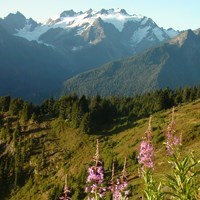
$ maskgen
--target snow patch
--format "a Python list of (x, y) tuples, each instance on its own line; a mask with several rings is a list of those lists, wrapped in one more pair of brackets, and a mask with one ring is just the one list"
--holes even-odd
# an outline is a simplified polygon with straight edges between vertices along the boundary
[(141, 25), (145, 25), (146, 23), (149, 19), (150, 18), (144, 17), (141, 22)]
[(124, 15), (120, 13), (110, 13), (112, 14), (104, 15), (106, 14), (100, 15), (102, 14), (97, 14), (96, 17), (99, 17), (105, 22), (113, 24), (121, 33), (122, 29), (123, 31), (124, 25), (127, 21), (137, 21), (135, 22), (141, 21), (142, 17), (143, 18), (142, 16), (132, 15)]
[(82, 46), (74, 46), (72, 49), (72, 51), (77, 51), (82, 49), (84, 47)]
[[(31, 30), (31, 25), (27, 22), (24, 28), (18, 31), (15, 35), (21, 37), (25, 38), (30, 41), (34, 40), (38, 42), (43, 42), (39, 40), (40, 36), (45, 33), (50, 29), (61, 28), (67, 30), (65, 31), (69, 31), (73, 28), (76, 28), (76, 35), (80, 35), (94, 24), (95, 20), (101, 18), (104, 22), (113, 24), (120, 32), (123, 30), (125, 23), (129, 21), (140, 22), (141, 27), (136, 30), (133, 35), (131, 41), (135, 44), (139, 43), (144, 38), (145, 38), (149, 31), (152, 27), (146, 25), (149, 18), (145, 17), (141, 15), (128, 15), (125, 11), (118, 9), (110, 9), (103, 12), (98, 12), (91, 10), (83, 13), (83, 12), (76, 13), (71, 16), (60, 17), (60, 15), (51, 18), (47, 21), (41, 25), (36, 27), (32, 32)], [(157, 38), (161, 41), (165, 40), (167, 34), (170, 38), (175, 36), (179, 33), (173, 30), (174, 29), (163, 30), (157, 27), (153, 28), (153, 32)], [(74, 50), (78, 49), (74, 46)]]
[(143, 38), (145, 38), (148, 33), (148, 31), (152, 28), (150, 26), (146, 26), (148, 27), (138, 28), (139, 29), (135, 31), (131, 39), (131, 41), (133, 44), (137, 44), (141, 42)]
[(153, 29), (153, 32), (158, 39), (158, 40), (162, 41), (166, 38), (162, 35), (164, 35), (164, 33), (160, 28), (156, 27)]
[(35, 41), (39, 42), (39, 37), (50, 29), (51, 27), (44, 25), (42, 26), (38, 26), (40, 27), (35, 28), (35, 30), (31, 32), (32, 31), (28, 31), (25, 29), (27, 29), (26, 25), (23, 29), (17, 30), (19, 31), (15, 34), (13, 34), (19, 37), (22, 37), (30, 41), (36, 40)]
[(168, 37), (172, 37), (171, 38), (176, 36), (180, 33), (172, 29), (168, 29), (164, 31), (166, 32), (166, 34), (170, 36)]
[(144, 17), (140, 15), (128, 15), (121, 13), (119, 9), (113, 10), (115, 9), (110, 9), (109, 11), (108, 9), (108, 14), (100, 14), (99, 12), (93, 11), (88, 11), (84, 13), (78, 13), (74, 16), (71, 17), (69, 16), (61, 18), (58, 20), (60, 18), (54, 18), (54, 21), (59, 21), (52, 26), (54, 26), (56, 25), (62, 28), (77, 27), (83, 26), (83, 25), (87, 24), (88, 26), (92, 26), (92, 25), (96, 19), (100, 18), (105, 22), (113, 24), (119, 31), (122, 31), (125, 23), (128, 21), (142, 21), (140, 20)]

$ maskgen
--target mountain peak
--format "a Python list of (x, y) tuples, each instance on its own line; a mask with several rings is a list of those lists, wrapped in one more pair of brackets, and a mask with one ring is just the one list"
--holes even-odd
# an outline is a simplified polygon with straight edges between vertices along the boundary
[(7, 20), (12, 20), (17, 18), (18, 19), (26, 19), (24, 15), (18, 11), (15, 13), (11, 13), (7, 15), (4, 19)]
[(128, 15), (128, 14), (125, 9), (121, 9), (120, 12), (121, 14)]
[[(15, 23), (9, 23), (12, 25), (10, 32), (22, 37), (26, 38), (29, 40), (34, 40), (44, 42), (42, 43), (53, 45), (55, 40), (60, 37), (64, 37), (64, 35), (68, 35), (75, 38), (75, 43), (70, 41), (70, 47), (65, 47), (71, 49), (81, 49), (86, 46), (85, 39), (88, 34), (92, 39), (91, 41), (96, 41), (95, 38), (99, 39), (99, 34), (102, 39), (102, 34), (106, 38), (113, 38), (113, 40), (120, 40), (120, 45), (124, 46), (125, 45), (130, 47), (131, 51), (130, 53), (134, 53), (141, 50), (145, 47), (140, 48), (141, 44), (145, 42), (150, 46), (157, 42), (161, 42), (165, 41), (174, 36), (178, 34), (176, 31), (170, 30), (166, 30), (160, 27), (151, 19), (147, 17), (140, 15), (132, 14), (128, 14), (125, 9), (115, 8), (109, 9), (102, 9), (98, 12), (91, 9), (83, 12), (76, 12), (73, 10), (65, 10), (60, 14), (52, 18), (52, 17), (41, 26), (31, 20), (23, 19), (25, 20), (16, 20), (14, 27), (13, 24)], [(50, 41), (45, 39), (48, 34)], [(87, 40), (88, 44), (91, 45), (91, 42)], [(82, 41), (78, 41), (79, 36)], [(20, 24), (16, 23), (20, 21)], [(128, 47), (124, 47), (125, 49)]]
[(105, 9), (100, 9), (102, 10), (97, 13), (104, 15), (103, 14), (105, 15), (112, 14), (114, 14), (119, 13), (123, 15), (129, 15), (126, 11), (125, 9), (121, 9), (117, 8), (117, 9), (112, 8), (107, 10)]
[(91, 13), (92, 15), (93, 11), (91, 8), (87, 11), (85, 12), (90, 15)]
[(171, 39), (171, 41), (170, 39), (168, 43), (172, 45), (175, 45), (173, 44), (180, 46), (178, 47), (182, 47), (187, 41), (191, 41), (197, 38), (198, 36), (190, 29), (186, 31), (185, 31), (177, 36)]
[(195, 33), (190, 29), (189, 28), (186, 32), (188, 40), (189, 39), (196, 37)]
[(67, 10), (61, 13), (60, 16), (61, 17), (72, 17), (77, 14), (72, 8), (71, 10)]
[(124, 15), (128, 15), (128, 14), (125, 9), (122, 9), (118, 8), (116, 9), (112, 9), (114, 13), (119, 13)]
[(195, 30), (194, 29), (194, 33), (197, 35), (200, 35), (200, 28)]
[(6, 16), (3, 21), (3, 24), (5, 28), (8, 32), (12, 34), (17, 32), (17, 30), (21, 29), (25, 26), (27, 18), (26, 20), (25, 16), (22, 13), (18, 12), (14, 13), (11, 13)]
[(107, 15), (108, 14), (108, 10), (104, 9), (100, 9), (102, 10), (98, 13)]
[(15, 15), (20, 16), (24, 16), (21, 12), (17, 11)]

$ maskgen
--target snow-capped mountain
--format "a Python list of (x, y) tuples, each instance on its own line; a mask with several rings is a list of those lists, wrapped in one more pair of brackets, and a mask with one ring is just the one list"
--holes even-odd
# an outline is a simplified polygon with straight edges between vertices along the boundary
[[(32, 20), (25, 20), (25, 16), (21, 26), (16, 26), (15, 35), (21, 37), (25, 38), (28, 40), (36, 40), (36, 41), (55, 46), (59, 45), (59, 40), (62, 38), (70, 38), (71, 40), (65, 43), (66, 48), (65, 49), (73, 51), (77, 51), (89, 46), (94, 45), (101, 42), (109, 36), (106, 32), (106, 26), (115, 29), (115, 37), (117, 34), (117, 41), (122, 43), (129, 47), (132, 53), (143, 50), (145, 46), (149, 47), (154, 44), (160, 42), (164, 41), (172, 37), (176, 36), (178, 32), (172, 29), (166, 30), (157, 26), (155, 22), (149, 18), (141, 15), (131, 15), (127, 13), (124, 9), (111, 9), (107, 10), (103, 9), (99, 11), (94, 11), (91, 9), (85, 12), (76, 12), (72, 10), (64, 11), (58, 16), (49, 19), (42, 24), (35, 23), (34, 27), (30, 21)], [(24, 15), (17, 13), (18, 18)], [(77, 39), (79, 40), (77, 43)], [(9, 18), (10, 16), (6, 17)]]
[(40, 24), (31, 19), (26, 19), (21, 13), (11, 14), (2, 20), (0, 22), (10, 33), (16, 36), (24, 38), (30, 41), (36, 41), (51, 47), (67, 57), (69, 63), (72, 67), (72, 73), (76, 73), (96, 67), (114, 59), (117, 59), (135, 54), (169, 39), (177, 35), (179, 32), (172, 29), (166, 30), (157, 26), (157, 24), (150, 18), (140, 15), (130, 15), (123, 9), (114, 9), (95, 11), (91, 9), (85, 12), (76, 12), (72, 10), (64, 11), (59, 15), (51, 18)]
[[(143, 87), (143, 83), (152, 88), (162, 80), (169, 82), (170, 79), (173, 86), (180, 85), (177, 78), (177, 73), (183, 84), (189, 73), (191, 78), (189, 83), (197, 83), (199, 71), (190, 69), (194, 60), (199, 62), (198, 58), (199, 50), (198, 46), (200, 33), (199, 29), (192, 33), (190, 32), (179, 34), (181, 32), (170, 29), (167, 30), (158, 26), (153, 20), (147, 17), (139, 15), (130, 15), (125, 10), (115, 9), (97, 11), (89, 10), (84, 12), (76, 12), (72, 10), (64, 11), (58, 16), (50, 18), (43, 23), (38, 23), (32, 19), (27, 19), (22, 13), (10, 14), (0, 21), (0, 56), (4, 60), (0, 59), (1, 75), (1, 84), (6, 86), (2, 94), (4, 95), (9, 93), (16, 96), (23, 96), (27, 98), (43, 94), (46, 90), (46, 96), (55, 95), (52, 91), (62, 87), (62, 81), (66, 80), (75, 75), (79, 74), (78, 78), (70, 79), (73, 83), (67, 81), (67, 87), (71, 91), (78, 86), (79, 90), (86, 91), (82, 86), (87, 87), (87, 91), (91, 91), (98, 92), (97, 84), (101, 81), (100, 87), (106, 90), (105, 96), (115, 88), (118, 91), (126, 92), (130, 91), (130, 95), (135, 92), (126, 88), (132, 87), (136, 84), (142, 87), (140, 91), (145, 91)], [(169, 67), (167, 78), (165, 78), (166, 66)], [(100, 68), (100, 66), (108, 62), (104, 67)], [(173, 77), (169, 74), (174, 70)], [(8, 74), (12, 75), (7, 81)], [(154, 77), (161, 74), (158, 79)], [(87, 73), (86, 70), (94, 69)], [(118, 62), (122, 57), (124, 60)], [(134, 56), (126, 59), (127, 56)], [(151, 70), (157, 68), (154, 72)], [(91, 78), (89, 82), (87, 78)]]
[(30, 19), (26, 19), (24, 15), (19, 12), (15, 13), (17, 14), (13, 14), (11, 13), (6, 17), (2, 20), (3, 19), (0, 19), (0, 23), (9, 33), (14, 34), (18, 34), (21, 30), (25, 29), (28, 33), (29, 32), (33, 31), (36, 27), (42, 25), (40, 24), (39, 24), (31, 18)]
[(112, 9), (108, 10), (102, 9), (101, 11), (97, 12), (91, 9), (83, 13), (83, 12), (76, 13), (73, 10), (65, 11), (58, 16), (53, 19), (49, 19), (46, 24), (53, 25), (61, 27), (68, 29), (69, 28), (79, 27), (81, 28), (80, 33), (81, 35), (81, 30), (83, 31), (87, 29), (92, 26), (96, 19), (100, 18), (105, 22), (113, 24), (121, 33), (122, 29), (123, 31), (124, 25), (127, 21), (136, 21), (136, 22), (140, 21), (143, 17), (144, 16), (131, 15), (127, 14), (125, 10), (116, 10)]

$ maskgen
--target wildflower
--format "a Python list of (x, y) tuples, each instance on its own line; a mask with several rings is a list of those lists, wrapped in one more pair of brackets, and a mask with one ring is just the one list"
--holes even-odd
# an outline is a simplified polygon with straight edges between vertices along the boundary
[(113, 195), (113, 200), (120, 200), (125, 199), (123, 200), (128, 200), (129, 190), (127, 190), (128, 183), (127, 181), (125, 169), (126, 164), (126, 160), (125, 158), (124, 167), (122, 173), (120, 177), (116, 179), (116, 183), (114, 180), (114, 164), (113, 162), (112, 176), (111, 180), (111, 184), (109, 188)]
[(104, 175), (104, 170), (102, 164), (102, 163), (99, 159), (99, 146), (98, 141), (97, 139), (96, 152), (96, 153), (93, 159), (93, 160), (95, 163), (95, 165), (93, 166), (88, 167), (88, 175), (86, 183), (89, 185), (85, 188), (85, 192), (89, 193), (93, 197), (88, 197), (89, 200), (96, 200), (105, 196), (106, 189), (107, 188), (103, 187)]
[(161, 184), (157, 187), (154, 180), (153, 175), (153, 170), (152, 170), (154, 166), (153, 161), (153, 149), (152, 140), (151, 125), (151, 121), (152, 117), (150, 115), (149, 121), (149, 125), (147, 131), (145, 132), (146, 136), (141, 143), (140, 148), (140, 150), (138, 158), (138, 162), (142, 165), (141, 171), (139, 170), (140, 173), (144, 180), (144, 184), (145, 188), (144, 190), (144, 194), (148, 200), (157, 199), (163, 200), (163, 194), (161, 190)]
[(141, 142), (139, 155), (138, 157), (138, 161), (142, 166), (142, 168), (149, 168), (153, 169), (153, 148), (152, 141), (151, 124), (151, 116), (149, 120), (149, 125), (147, 131), (145, 132), (146, 136), (142, 142)]
[(174, 108), (173, 106), (172, 112), (172, 116), (171, 123), (168, 125), (166, 137), (167, 138), (166, 147), (168, 154), (171, 155), (173, 154), (177, 146), (178, 147), (180, 144), (181, 146), (181, 141), (179, 137), (178, 139), (178, 137), (174, 135), (175, 131), (175, 130), (174, 126), (175, 128), (174, 113)]
[(59, 200), (71, 200), (71, 198), (67, 195), (71, 192), (70, 191), (68, 188), (67, 181), (67, 177), (66, 175), (65, 182), (65, 183), (63, 192), (59, 198)]

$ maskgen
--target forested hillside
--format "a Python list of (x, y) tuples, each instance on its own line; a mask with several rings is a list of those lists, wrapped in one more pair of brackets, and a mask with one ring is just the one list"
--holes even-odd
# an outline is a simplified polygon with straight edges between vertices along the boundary
[(63, 90), (68, 93), (73, 92), (83, 95), (83, 94), (93, 96), (97, 94), (104, 96), (118, 95), (121, 96), (132, 96), (136, 94), (144, 93), (167, 87), (171, 89), (175, 89), (178, 87), (192, 86), (200, 84), (199, 74), (200, 76), (200, 36), (195, 32), (188, 30), (180, 34), (167, 42), (155, 47), (151, 48), (136, 55), (107, 63), (97, 69), (94, 69), (77, 75), (69, 79), (65, 83), (65, 87)]
[(57, 53), (51, 48), (33, 41), (29, 43), (27, 40), (11, 35), (0, 25), (0, 58), (1, 56), (0, 65), (0, 95), (10, 95), (16, 97), (20, 97), (30, 101), (41, 102), (45, 98), (50, 95), (58, 95), (60, 94), (62, 82), (65, 80), (69, 71), (68, 70), (63, 57)]
[[(79, 97), (75, 94), (64, 96), (57, 100), (52, 98), (46, 100), (40, 105), (34, 105), (18, 98), (14, 99), (8, 96), (0, 97), (0, 191), (0, 199), (46, 199), (53, 200), (58, 199), (62, 192), (63, 187), (66, 174), (68, 175), (68, 185), (70, 189), (70, 196), (74, 199), (84, 199), (86, 196), (85, 190), (87, 175), (87, 168), (95, 155), (96, 141), (97, 137), (99, 141), (99, 155), (105, 170), (105, 182), (109, 182), (112, 175), (112, 163), (115, 162), (115, 177), (117, 177), (123, 169), (125, 156), (126, 158), (126, 174), (128, 185), (129, 195), (129, 199), (141, 199), (143, 192), (143, 179), (138, 174), (139, 163), (138, 165), (139, 146), (142, 139), (148, 126), (148, 117), (152, 115), (151, 129), (152, 133), (152, 143), (155, 149), (154, 168), (155, 177), (160, 180), (164, 177), (163, 173), (168, 172), (171, 168), (166, 161), (165, 148), (163, 143), (166, 139), (166, 135), (167, 127), (171, 119), (171, 110), (172, 106), (176, 106), (174, 116), (176, 124), (174, 128), (177, 134), (182, 136), (182, 140), (183, 146), (182, 151), (184, 156), (189, 151), (194, 150), (194, 157), (200, 158), (199, 144), (200, 112), (200, 87), (193, 87), (191, 88), (177, 89), (176, 91), (165, 89), (139, 96), (128, 98), (123, 97), (119, 98), (115, 97), (105, 98), (98, 96), (90, 98), (84, 96)], [(108, 191), (106, 199), (111, 199), (111, 195)]]

